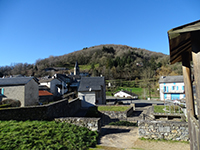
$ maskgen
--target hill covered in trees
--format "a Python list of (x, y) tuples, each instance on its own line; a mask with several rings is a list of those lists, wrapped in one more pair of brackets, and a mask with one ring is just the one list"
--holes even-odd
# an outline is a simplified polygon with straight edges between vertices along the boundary
[[(143, 78), (147, 74), (151, 74), (151, 76), (170, 75), (174, 75), (182, 73), (180, 64), (176, 64), (171, 66), (169, 64), (169, 56), (162, 53), (158, 53), (138, 48), (134, 48), (129, 46), (123, 45), (119, 45), (110, 44), (106, 45), (102, 45), (90, 47), (86, 47), (81, 50), (60, 56), (49, 56), (49, 58), (43, 59), (38, 59), (35, 64), (20, 63), (12, 66), (8, 66), (0, 67), (0, 76), (13, 75), (20, 74), (28, 76), (33, 75), (40, 77), (49, 74), (53, 72), (46, 72), (45, 69), (55, 67), (64, 67), (70, 70), (63, 70), (59, 73), (69, 73), (73, 68), (76, 61), (79, 63), (81, 71), (89, 72), (91, 75), (95, 76), (104, 75), (108, 79), (121, 79), (132, 80), (136, 78)], [(87, 66), (85, 70), (82, 66)]]

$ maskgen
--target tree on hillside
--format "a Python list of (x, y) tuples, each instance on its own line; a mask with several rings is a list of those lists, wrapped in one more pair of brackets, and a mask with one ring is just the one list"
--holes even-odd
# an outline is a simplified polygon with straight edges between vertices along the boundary
[(143, 69), (142, 76), (143, 74), (142, 79), (143, 79), (142, 86), (148, 90), (149, 97), (151, 98), (151, 97), (152, 85), (153, 87), (151, 80), (152, 82), (152, 78), (153, 78), (155, 73), (154, 70), (151, 69), (151, 67), (145, 67), (147, 68)]

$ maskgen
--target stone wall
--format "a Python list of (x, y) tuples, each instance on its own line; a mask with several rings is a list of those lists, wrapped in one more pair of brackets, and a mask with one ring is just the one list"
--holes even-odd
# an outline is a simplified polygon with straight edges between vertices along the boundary
[[(101, 115), (101, 121), (102, 125), (105, 125), (111, 123), (109, 122), (113, 122), (121, 120), (127, 120), (127, 116), (128, 118), (132, 113), (133, 115), (133, 106), (129, 106), (131, 107), (127, 109), (129, 110), (123, 111), (100, 111)], [(124, 106), (123, 104), (122, 106)], [(127, 107), (126, 105), (125, 107)]]
[[(115, 118), (124, 119), (130, 116), (133, 112), (133, 108), (131, 105), (130, 108), (129, 108), (125, 111), (99, 111), (102, 113), (108, 116), (113, 119)], [(122, 106), (124, 106), (123, 104)], [(127, 107), (126, 105), (125, 107)]]
[(100, 132), (101, 126), (100, 122), (100, 118), (86, 118), (80, 117), (82, 118), (78, 117), (67, 117), (63, 118), (55, 118), (55, 121), (61, 122), (65, 122), (75, 124), (75, 125), (85, 127), (93, 131), (97, 131)]
[(65, 99), (51, 103), (46, 105), (34, 106), (23, 107), (13, 108), (15, 107), (10, 108), (0, 109), (0, 120), (52, 120), (57, 117), (63, 117), (72, 116), (76, 111), (80, 109), (81, 103), (79, 99), (77, 98), (68, 103), (68, 99)]
[(149, 139), (159, 139), (174, 140), (185, 141), (189, 141), (189, 137), (188, 124), (187, 122), (181, 122), (163, 121), (159, 121), (141, 120), (143, 121), (139, 121), (138, 124), (139, 130), (138, 128), (139, 134), (139, 136), (142, 137)]

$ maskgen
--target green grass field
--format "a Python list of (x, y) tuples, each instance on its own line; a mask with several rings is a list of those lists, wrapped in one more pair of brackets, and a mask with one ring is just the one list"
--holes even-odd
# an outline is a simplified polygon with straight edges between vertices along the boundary
[[(86, 70), (90, 70), (91, 69), (91, 65), (79, 65), (80, 70), (83, 70), (81, 71)], [(95, 64), (95, 68), (98, 68), (99, 66), (99, 64)]]
[(124, 90), (132, 92), (136, 94), (140, 97), (142, 96), (143, 92), (143, 88), (138, 88), (132, 87), (134, 88), (128, 87), (118, 87), (114, 92), (108, 91), (106, 91), (106, 95), (108, 96), (112, 96), (112, 92), (113, 94), (121, 90)]

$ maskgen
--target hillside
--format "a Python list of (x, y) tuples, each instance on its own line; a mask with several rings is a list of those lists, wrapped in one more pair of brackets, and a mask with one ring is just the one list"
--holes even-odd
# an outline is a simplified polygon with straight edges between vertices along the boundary
[[(145, 49), (135, 48), (129, 46), (123, 45), (108, 44), (106, 45), (100, 45), (87, 48), (87, 46), (81, 50), (60, 56), (50, 56), (49, 58), (37, 60), (35, 64), (17, 64), (13, 66), (0, 67), (0, 76), (4, 75), (8, 75), (13, 74), (11, 75), (19, 74), (30, 75), (34, 75), (38, 77), (50, 74), (49, 72), (45, 72), (44, 68), (59, 67), (64, 67), (70, 69), (67, 71), (63, 71), (60, 73), (69, 73), (69, 70), (73, 68), (76, 61), (77, 61), (81, 67), (81, 71), (86, 71), (95, 76), (103, 74), (107, 79), (117, 79), (121, 78), (126, 79), (133, 79), (142, 77), (144, 68), (151, 68), (149, 69), (155, 71), (159, 68), (168, 64), (169, 60), (169, 56), (162, 53), (153, 52)], [(173, 69), (170, 70), (173, 71)]]
[[(107, 57), (107, 59), (119, 57), (121, 58), (125, 55), (129, 55), (130, 51), (132, 53), (131, 55), (136, 61), (140, 61), (145, 58), (147, 60), (153, 57), (157, 59), (158, 58), (167, 56), (167, 55), (150, 51), (143, 49), (137, 48), (133, 48), (129, 46), (124, 45), (120, 45), (108, 44), (106, 45), (102, 45), (90, 47), (88, 48), (86, 47), (81, 50), (77, 51), (67, 54), (60, 56), (55, 57), (51, 56), (48, 58), (41, 60), (39, 60), (36, 64), (36, 65), (40, 65), (43, 64), (47, 66), (45, 67), (53, 67), (51, 66), (57, 67), (64, 66), (69, 67), (70, 64), (74, 64), (76, 60), (82, 65), (94, 63), (98, 63), (105, 57)], [(111, 49), (113, 49), (113, 51), (108, 51)], [(105, 48), (104, 50), (102, 49)]]

